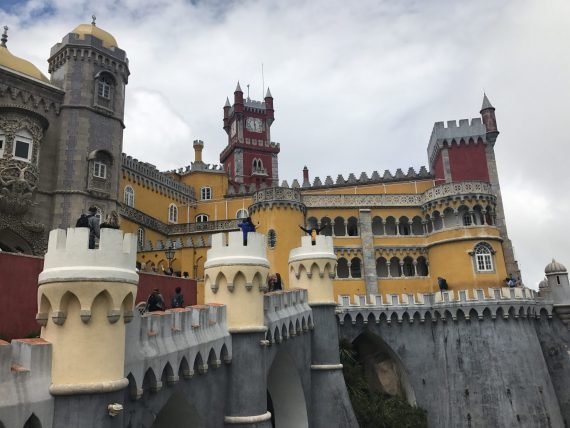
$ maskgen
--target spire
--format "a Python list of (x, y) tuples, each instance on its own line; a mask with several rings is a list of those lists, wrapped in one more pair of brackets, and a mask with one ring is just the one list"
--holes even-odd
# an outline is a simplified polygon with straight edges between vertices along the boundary
[(269, 87), (268, 87), (265, 97), (266, 98), (273, 98), (271, 93)]
[(242, 89), (241, 89), (239, 81), (238, 80), (236, 88), (234, 92), (239, 92), (243, 93)]
[(231, 107), (229, 100), (229, 97), (227, 97), (226, 100), (224, 107)]
[(4, 31), (0, 40), (0, 46), (6, 48), (6, 44), (8, 39), (7, 31), (8, 33), (8, 26), (4, 26)]
[(485, 93), (484, 92), (484, 96), (481, 110), (484, 111), (482, 110), (490, 109), (494, 109)]

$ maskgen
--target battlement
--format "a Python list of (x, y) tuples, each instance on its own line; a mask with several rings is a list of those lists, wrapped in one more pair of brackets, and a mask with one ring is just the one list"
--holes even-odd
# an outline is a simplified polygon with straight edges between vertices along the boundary
[(440, 148), (445, 144), (451, 144), (454, 140), (457, 144), (462, 140), (468, 141), (472, 140), (477, 143), (480, 138), (484, 142), (486, 142), (487, 129), (480, 118), (474, 118), (470, 120), (464, 119), (459, 120), (459, 125), (455, 120), (447, 121), (447, 128), (443, 122), (437, 122), (435, 123), (431, 134), (427, 151), (430, 164), (432, 164)]
[(180, 168), (168, 171), (168, 173), (175, 174), (182, 176), (188, 175), (194, 172), (207, 172), (212, 173), (225, 174), (226, 172), (224, 169), (223, 165), (217, 164), (207, 164), (201, 161), (190, 162), (192, 164)]
[(212, 235), (211, 249), (207, 253), (207, 260), (204, 266), (205, 269), (222, 265), (259, 265), (270, 268), (266, 257), (266, 252), (265, 235), (253, 232), (248, 233), (248, 246), (243, 246), (243, 236), (242, 232), (230, 232), (226, 236), (222, 233)]
[(290, 289), (286, 291), (281, 291), (271, 292), (264, 295), (264, 311), (265, 325), (267, 328), (266, 338), (271, 343), (275, 342), (279, 343), (283, 340), (304, 333), (313, 328), (312, 311), (308, 301), (308, 291), (304, 289)]
[(59, 229), (52, 230), (49, 236), (48, 249), (44, 261), (44, 269), (39, 276), (39, 284), (50, 282), (80, 281), (89, 280), (129, 282), (127, 283), (138, 284), (138, 276), (136, 272), (137, 238), (132, 234), (124, 234), (119, 230), (104, 228), (100, 232), (99, 249), (88, 249), (89, 228), (68, 228), (67, 230)]
[(266, 107), (266, 105), (264, 101), (259, 101), (248, 98), (244, 100), (244, 105), (245, 107), (250, 109), (255, 110), (265, 111)]
[(301, 239), (301, 247), (294, 248), (290, 252), (289, 263), (310, 259), (334, 259), (336, 262), (336, 256), (334, 250), (333, 239), (331, 236), (317, 235), (315, 245), (312, 245), (311, 236), (303, 236)]
[(539, 317), (543, 315), (551, 318), (553, 308), (552, 303), (543, 300), (532, 290), (524, 288), (488, 288), (486, 294), (484, 289), (466, 290), (452, 290), (433, 293), (370, 295), (355, 295), (352, 303), (349, 295), (338, 296), (338, 312), (341, 324), (347, 319), (343, 314), (352, 314), (348, 317), (355, 323), (358, 315), (366, 321), (372, 313), (378, 323), (382, 319), (389, 321), (395, 318), (399, 323), (405, 318), (409, 319), (411, 324), (416, 319), (423, 323), (427, 316), (435, 322), (439, 317), (444, 321), (448, 318), (456, 320), (460, 313), (467, 320), (473, 317), (482, 320), (487, 313), (492, 320), (501, 314), (506, 320), (510, 317), (514, 318)]
[(162, 387), (162, 374), (166, 372), (166, 383), (173, 384), (179, 380), (179, 372), (187, 379), (193, 377), (196, 369), (199, 374), (205, 374), (209, 368), (217, 368), (223, 363), (229, 364), (232, 359), (232, 341), (226, 325), (226, 306), (213, 304), (174, 309), (163, 312), (146, 313), (142, 315), (137, 311), (132, 323), (127, 326), (126, 341), (125, 373), (130, 377), (132, 398), (137, 400), (142, 394), (143, 381), (148, 371), (153, 372), (151, 389), (158, 392)]

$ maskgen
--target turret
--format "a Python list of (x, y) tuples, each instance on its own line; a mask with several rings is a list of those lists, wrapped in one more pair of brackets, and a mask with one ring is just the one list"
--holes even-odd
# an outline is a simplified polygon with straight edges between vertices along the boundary
[(225, 104), (223, 108), (224, 114), (223, 121), (224, 125), (223, 128), (229, 136), (230, 129), (229, 120), (229, 115), (231, 107), (229, 100), (227, 96)]
[(495, 108), (491, 104), (485, 93), (484, 95), (482, 106), (480, 113), (482, 117), (483, 124), (485, 125), (487, 131), (486, 135), (489, 142), (494, 143), (499, 133), (496, 120), (495, 113)]
[(236, 88), (234, 92), (234, 108), (235, 112), (239, 113), (243, 112), (244, 107), (244, 103), (243, 92), (241, 89), (239, 81), (238, 82)]
[(309, 171), (307, 166), (304, 166), (303, 171), (303, 182), (302, 187), (309, 187), (311, 186), (309, 178)]
[(227, 321), (229, 331), (265, 331), (264, 323), (263, 300), (264, 293), (267, 288), (267, 278), (269, 270), (269, 263), (266, 256), (265, 236), (258, 233), (249, 233), (247, 246), (243, 245), (242, 232), (230, 232), (227, 237), (222, 233), (213, 235), (211, 248), (207, 253), (207, 259), (204, 266), (205, 270), (205, 302), (227, 305)]
[(269, 86), (268, 88), (264, 99), (265, 103), (265, 107), (267, 112), (267, 118), (268, 126), (269, 126), (273, 123), (274, 119), (273, 97), (270, 91)]
[(138, 279), (135, 269), (137, 245), (136, 236), (112, 229), (101, 229), (100, 249), (88, 249), (89, 228), (70, 228), (66, 231), (59, 229), (51, 231), (43, 270), (39, 276), (38, 303), (39, 311), (36, 318), (42, 327), (41, 337), (52, 344), (53, 350), (51, 394), (56, 395), (70, 395), (90, 393), (104, 393), (121, 390), (128, 385), (124, 370), (125, 340), (125, 324), (132, 319)]
[(204, 144), (202, 140), (194, 140), (193, 144), (194, 152), (195, 157), (194, 162), (202, 162), (202, 153), (204, 145)]

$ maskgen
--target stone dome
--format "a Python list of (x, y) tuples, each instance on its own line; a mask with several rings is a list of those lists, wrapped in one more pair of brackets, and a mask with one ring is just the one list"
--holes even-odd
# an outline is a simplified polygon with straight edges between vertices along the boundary
[(49, 79), (34, 65), (30, 62), (14, 55), (10, 52), (3, 43), (0, 47), (0, 65), (9, 69), (49, 84)]
[(107, 48), (111, 48), (118, 47), (118, 44), (116, 40), (111, 34), (106, 31), (101, 29), (95, 25), (94, 23), (89, 24), (81, 24), (70, 32), (79, 35), (79, 39), (85, 39), (85, 35), (90, 35), (102, 41), (103, 46)]
[(546, 278), (544, 278), (544, 279), (540, 281), (538, 285), (539, 289), (545, 288), (548, 287), (548, 283)]
[(562, 264), (558, 262), (554, 259), (552, 259), (552, 262), (548, 264), (545, 268), (545, 274), (566, 273), (567, 273), (567, 268)]

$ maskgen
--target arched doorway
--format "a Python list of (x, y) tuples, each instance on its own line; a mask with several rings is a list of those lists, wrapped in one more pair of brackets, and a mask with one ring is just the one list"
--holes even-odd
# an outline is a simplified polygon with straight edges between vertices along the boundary
[(405, 400), (410, 404), (416, 406), (416, 401), (415, 394), (411, 385), (408, 374), (403, 365), (400, 359), (387, 343), (380, 337), (368, 331), (365, 331), (352, 342), (353, 347), (357, 350), (360, 361), (364, 367), (366, 377), (369, 387), (392, 396), (398, 396)]
[(268, 402), (272, 416), (272, 422), (274, 427), (279, 428), (308, 428), (309, 426), (305, 396), (299, 375), (295, 367), (295, 364), (286, 352), (282, 351), (277, 354), (270, 369), (267, 382), (268, 386)]
[(204, 428), (206, 425), (203, 418), (198, 412), (195, 406), (187, 400), (181, 392), (178, 391), (173, 393), (157, 415), (151, 428), (166, 428), (182, 426), (197, 428)]

